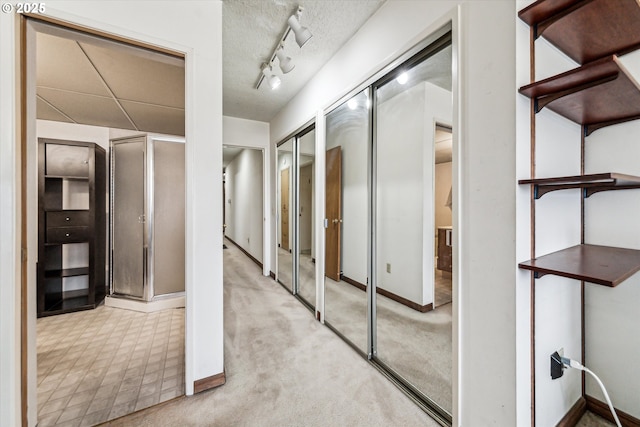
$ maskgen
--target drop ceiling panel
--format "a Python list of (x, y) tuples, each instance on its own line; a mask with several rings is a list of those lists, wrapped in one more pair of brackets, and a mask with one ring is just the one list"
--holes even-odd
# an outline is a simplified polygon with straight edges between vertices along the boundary
[(75, 41), (37, 32), (36, 77), (37, 86), (54, 88), (81, 93), (108, 96), (108, 92), (92, 66)]
[(184, 110), (150, 105), (127, 101), (120, 102), (140, 131), (154, 132), (173, 135), (184, 136), (185, 132), (185, 119)]
[(60, 90), (56, 90), (44, 88), (37, 88), (37, 94), (54, 106), (77, 122), (82, 124), (125, 129), (135, 129), (113, 99), (91, 95), (82, 94)]
[[(81, 45), (109, 87), (118, 99), (123, 99), (157, 105), (179, 108), (184, 108), (184, 61), (179, 61), (180, 66), (174, 64), (178, 60), (166, 61), (152, 60), (146, 55), (133, 54), (134, 50), (110, 49), (82, 43)], [(162, 57), (159, 53), (156, 57)]]
[(38, 119), (54, 121), (73, 123), (74, 122), (70, 120), (51, 106), (46, 102), (40, 98), (37, 98), (36, 109), (37, 107), (37, 117)]

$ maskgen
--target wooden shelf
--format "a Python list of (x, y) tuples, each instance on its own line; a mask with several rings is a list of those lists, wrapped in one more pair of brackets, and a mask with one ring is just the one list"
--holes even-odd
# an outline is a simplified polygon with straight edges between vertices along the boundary
[(640, 48), (640, 6), (636, 0), (539, 0), (519, 12), (519, 17), (534, 29), (534, 38), (543, 37), (579, 64), (583, 64), (609, 55), (616, 54), (620, 55)]
[(597, 174), (574, 176), (534, 179), (518, 180), (521, 185), (534, 185), (534, 198), (538, 199), (547, 193), (558, 190), (571, 189), (580, 188), (584, 190), (584, 197), (588, 197), (597, 192), (605, 191), (629, 189), (635, 189), (640, 188), (640, 177), (615, 173), (603, 173)]
[(585, 133), (588, 135), (599, 128), (640, 118), (640, 86), (627, 71), (616, 56), (610, 56), (547, 79), (520, 88), (519, 92), (535, 101), (535, 113), (546, 107), (574, 122), (585, 126)]
[(53, 175), (45, 175), (45, 178), (48, 179), (76, 180), (83, 181), (88, 181), (90, 177), (86, 176), (73, 176)]
[(518, 264), (520, 268), (536, 272), (536, 278), (549, 274), (585, 281), (605, 286), (614, 287), (640, 270), (640, 250), (583, 244), (575, 246)]
[(89, 275), (89, 267), (83, 267), (81, 268), (62, 269), (56, 270), (45, 270), (45, 278), (54, 278), (71, 277), (76, 276)]
[(95, 308), (98, 304), (91, 303), (88, 296), (78, 296), (76, 297), (61, 299), (58, 302), (46, 307), (44, 311), (39, 315), (43, 317), (78, 311), (87, 310)]

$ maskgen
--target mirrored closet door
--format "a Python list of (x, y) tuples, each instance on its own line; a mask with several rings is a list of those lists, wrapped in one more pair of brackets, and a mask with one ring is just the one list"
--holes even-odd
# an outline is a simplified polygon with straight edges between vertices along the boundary
[(326, 115), (326, 212), (327, 224), (325, 246), (325, 323), (363, 353), (368, 354), (367, 302), (368, 188), (368, 149), (370, 137), (370, 103), (368, 89), (357, 94)]
[(375, 240), (374, 274), (376, 289), (376, 315), (375, 319), (376, 341), (375, 358), (404, 383), (437, 407), (450, 414), (452, 410), (452, 319), (451, 303), (434, 308), (437, 235), (436, 214), (441, 208), (435, 204), (436, 174), (436, 134), (439, 127), (452, 124), (452, 58), (451, 37), (448, 33), (374, 84), (375, 112), (374, 176), (375, 192), (374, 228)]
[(313, 226), (315, 217), (314, 212), (315, 186), (314, 178), (315, 172), (315, 130), (312, 126), (296, 137), (297, 147), (297, 167), (298, 175), (296, 192), (297, 198), (296, 208), (297, 212), (297, 272), (297, 287), (296, 294), (309, 306), (315, 308), (316, 294), (315, 253), (315, 244), (316, 240)]
[(291, 213), (293, 186), (293, 150), (294, 140), (290, 139), (277, 147), (277, 226), (277, 279), (282, 285), (293, 293), (293, 257), (292, 253), (293, 239), (293, 219)]

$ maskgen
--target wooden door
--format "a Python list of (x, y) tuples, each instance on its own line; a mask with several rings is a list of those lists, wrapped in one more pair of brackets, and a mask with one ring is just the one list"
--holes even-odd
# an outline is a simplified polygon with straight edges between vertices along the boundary
[(289, 167), (281, 171), (281, 247), (286, 250), (290, 252), (289, 239), (289, 171)]
[(325, 275), (335, 281), (340, 281), (340, 270), (341, 230), (342, 226), (341, 209), (342, 190), (341, 179), (342, 164), (341, 155), (341, 147), (336, 147), (326, 152), (326, 202), (325, 211), (328, 222), (328, 227), (326, 231), (325, 262)]

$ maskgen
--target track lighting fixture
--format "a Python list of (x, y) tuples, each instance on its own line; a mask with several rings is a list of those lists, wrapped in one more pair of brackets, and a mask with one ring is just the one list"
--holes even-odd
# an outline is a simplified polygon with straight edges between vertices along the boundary
[(285, 74), (293, 70), (295, 66), (292, 61), (291, 57), (285, 55), (284, 48), (281, 44), (280, 46), (276, 51), (276, 56), (279, 61), (279, 66), (283, 73)]
[(300, 22), (300, 18), (303, 9), (299, 6), (297, 13), (289, 17), (288, 22), (291, 29), (294, 33), (296, 42), (299, 47), (304, 47), (303, 46), (312, 36), (311, 32), (305, 27), (301, 26)]
[(263, 78), (266, 78), (269, 85), (272, 90), (273, 90), (279, 87), (281, 83), (281, 79), (277, 76), (273, 74), (272, 73), (272, 67), (269, 65), (265, 64), (262, 70)]
[(293, 31), (297, 45), (301, 47), (311, 39), (312, 35), (308, 28), (304, 27), (300, 24), (300, 18), (304, 9), (298, 5), (296, 12), (289, 17), (287, 22), (288, 24), (283, 35), (279, 41), (276, 48), (272, 54), (268, 62), (263, 65), (261, 74), (256, 85), (257, 90), (266, 78), (270, 87), (274, 89), (280, 85), (281, 81), (279, 77), (273, 74), (273, 63), (277, 57), (279, 67), (283, 74), (288, 73), (293, 70), (295, 66), (291, 58), (284, 53), (284, 45), (287, 37)]

